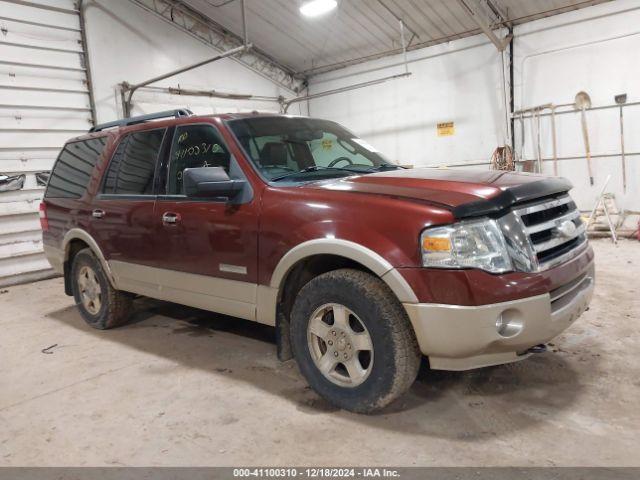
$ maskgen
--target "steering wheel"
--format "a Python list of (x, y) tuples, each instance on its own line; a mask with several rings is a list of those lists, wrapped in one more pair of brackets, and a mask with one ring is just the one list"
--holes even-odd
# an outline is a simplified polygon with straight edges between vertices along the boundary
[(353, 161), (349, 158), (344, 156), (337, 158), (330, 162), (328, 166), (329, 167), (333, 167), (338, 163), (342, 161), (344, 161), (348, 162), (349, 165), (353, 165)]

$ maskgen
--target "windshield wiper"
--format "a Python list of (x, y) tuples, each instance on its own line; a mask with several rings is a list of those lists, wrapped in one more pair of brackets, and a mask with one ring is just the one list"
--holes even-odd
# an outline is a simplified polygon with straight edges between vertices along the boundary
[(360, 169), (344, 167), (329, 167), (317, 165), (310, 166), (296, 172), (291, 172), (272, 178), (271, 181), (277, 181), (304, 173), (322, 170), (326, 170), (345, 171), (355, 173), (369, 173), (378, 171), (389, 170), (403, 169), (404, 167), (392, 164), (385, 163), (375, 167)]
[(272, 178), (271, 181), (277, 181), (294, 176), (300, 174), (322, 170), (346, 171), (356, 173), (363, 173), (367, 171), (346, 168), (338, 167), (328, 167), (315, 165), (305, 168), (296, 172), (290, 172), (286, 174)]
[(398, 165), (397, 165), (386, 163), (384, 163), (373, 169), (373, 171), (394, 170), (399, 169), (403, 169), (405, 168)]

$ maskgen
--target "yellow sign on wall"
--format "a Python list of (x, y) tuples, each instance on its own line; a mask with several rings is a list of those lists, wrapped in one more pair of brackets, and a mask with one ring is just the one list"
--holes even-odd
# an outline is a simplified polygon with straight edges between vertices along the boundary
[(445, 122), (441, 123), (437, 123), (437, 134), (439, 137), (446, 136), (450, 136), (455, 135), (455, 127), (454, 122)]

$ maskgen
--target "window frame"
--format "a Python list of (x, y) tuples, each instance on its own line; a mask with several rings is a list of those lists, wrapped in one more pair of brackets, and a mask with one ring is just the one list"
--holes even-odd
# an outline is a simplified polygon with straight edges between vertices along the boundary
[[(231, 119), (223, 120), (223, 124), (232, 137), (237, 146), (244, 156), (245, 160), (249, 167), (265, 185), (281, 187), (294, 186), (299, 186), (299, 183), (294, 185), (290, 184), (276, 182), (272, 182), (255, 163), (251, 154), (251, 152), (246, 149), (240, 140), (236, 135), (232, 127), (231, 123), (237, 120), (243, 120), (243, 118), (233, 118)], [(282, 115), (264, 115), (260, 118), (280, 118)]]
[[(108, 162), (103, 173), (98, 192), (98, 198), (104, 200), (116, 200), (118, 199), (133, 200), (155, 199), (158, 194), (158, 187), (157, 183), (159, 170), (160, 166), (163, 162), (163, 157), (166, 153), (167, 133), (172, 127), (156, 127), (128, 132), (122, 135), (114, 147)], [(152, 184), (152, 193), (148, 194), (134, 194), (128, 193), (124, 194), (114, 193), (105, 193), (106, 179), (116, 153), (124, 141), (132, 135), (140, 133), (146, 133), (159, 130), (163, 130), (163, 136), (155, 159), (154, 174)]]
[[(92, 178), (95, 174), (96, 168), (105, 154), (105, 150), (107, 150), (108, 142), (108, 135), (99, 135), (94, 137), (82, 139), (77, 139), (66, 142), (60, 151), (50, 171), (50, 174), (43, 192), (43, 199), (55, 199), (78, 200), (85, 196), (89, 190), (89, 186)], [(96, 157), (96, 161), (92, 168), (92, 170), (88, 177), (87, 182), (82, 193), (78, 196), (53, 196), (46, 194), (49, 190), (51, 180), (56, 167), (58, 166), (60, 159), (64, 151), (69, 145), (73, 145), (79, 143), (83, 143), (100, 139), (106, 139), (101, 152)]]
[[(250, 151), (248, 151), (236, 135), (232, 123), (244, 120), (246, 118), (238, 117), (223, 120), (223, 124), (232, 137), (238, 148), (244, 156), (249, 168), (253, 171), (264, 184), (272, 187), (283, 188), (291, 188), (298, 187), (307, 183), (328, 180), (338, 180), (347, 176), (335, 177), (313, 178), (302, 180), (294, 180), (282, 182), (280, 181), (274, 181), (265, 175), (260, 167), (254, 161)], [(348, 133), (354, 138), (361, 138), (344, 126), (339, 123), (332, 120), (328, 120), (314, 117), (308, 117), (293, 115), (284, 115), (286, 117), (290, 117), (326, 121), (336, 125)], [(283, 115), (271, 114), (273, 115), (259, 115), (262, 119), (273, 118), (282, 118)], [(381, 152), (380, 157), (389, 164), (399, 166), (387, 160)], [(256, 117), (247, 117), (250, 119)]]
[(229, 145), (222, 134), (220, 130), (215, 124), (207, 122), (195, 122), (193, 123), (184, 123), (175, 125), (166, 146), (166, 154), (163, 160), (158, 176), (158, 184), (157, 199), (161, 200), (194, 202), (203, 202), (226, 203), (226, 199), (222, 197), (189, 197), (184, 194), (167, 194), (169, 181), (169, 171), (173, 157), (174, 149), (174, 141), (181, 127), (186, 127), (203, 126), (211, 128), (218, 136), (221, 143), (229, 154), (229, 169), (231, 170), (232, 164), (235, 163), (239, 172), (241, 172), (242, 179), (250, 183), (242, 167), (233, 154)]

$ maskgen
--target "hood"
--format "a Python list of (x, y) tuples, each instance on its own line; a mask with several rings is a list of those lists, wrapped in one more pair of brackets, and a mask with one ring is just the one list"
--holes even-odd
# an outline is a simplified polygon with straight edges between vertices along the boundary
[(383, 195), (419, 200), (445, 207), (453, 212), (457, 218), (496, 213), (514, 204), (568, 191), (572, 186), (566, 179), (528, 173), (467, 169), (418, 168), (398, 170), (365, 175), (354, 176), (341, 179), (316, 183), (313, 188)]

